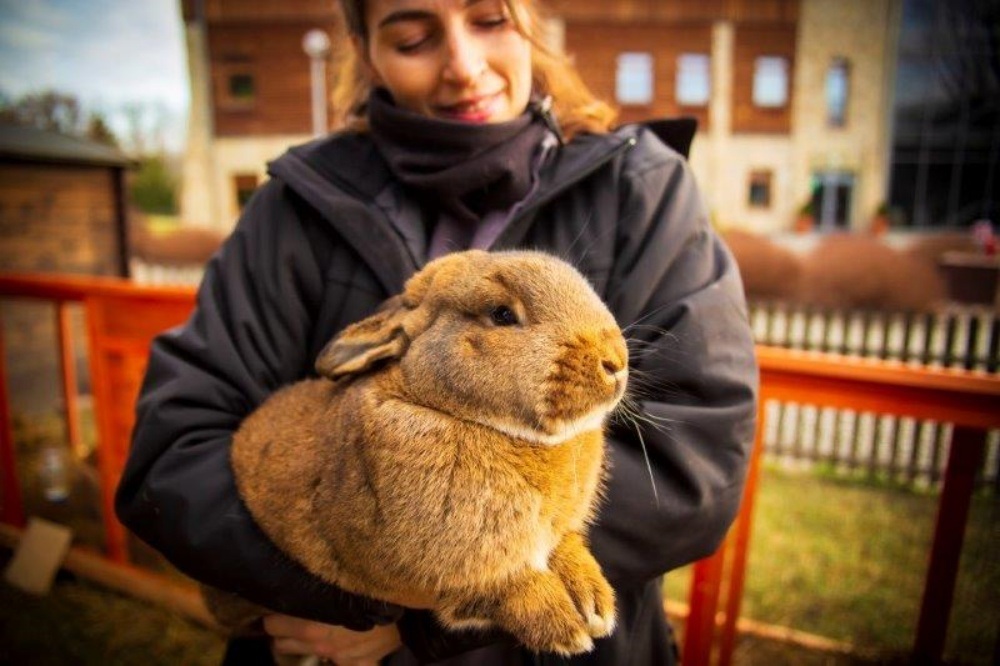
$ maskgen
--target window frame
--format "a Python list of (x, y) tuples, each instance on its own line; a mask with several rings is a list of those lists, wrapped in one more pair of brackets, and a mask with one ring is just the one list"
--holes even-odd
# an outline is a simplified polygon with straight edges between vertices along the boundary
[[(675, 101), (679, 107), (702, 108), (709, 106), (712, 98), (712, 62), (710, 53), (696, 52), (691, 51), (678, 54), (676, 63), (677, 67), (674, 87)], [(695, 101), (682, 100), (681, 92), (685, 77), (683, 73), (694, 73), (692, 69), (683, 65), (685, 60), (691, 61), (695, 58), (704, 61), (704, 79), (705, 95), (703, 100)]]
[(231, 176), (231, 181), (233, 185), (233, 190), (238, 212), (242, 210), (260, 184), (260, 179), (258, 173), (248, 172), (234, 172)]
[[(757, 168), (751, 170), (748, 175), (747, 197), (746, 201), (748, 208), (756, 210), (770, 210), (773, 206), (773, 192), (774, 170), (769, 168)], [(763, 185), (763, 190), (765, 194), (763, 201), (756, 201), (754, 195), (754, 188), (759, 185)]]
[[(259, 97), (259, 83), (255, 67), (249, 62), (230, 62), (220, 64), (218, 68), (218, 76), (216, 89), (219, 108), (228, 111), (242, 111), (251, 110), (256, 107)], [(240, 95), (234, 94), (232, 84), (237, 77), (245, 77), (249, 80), (251, 89), (249, 95)]]
[[(785, 55), (761, 54), (754, 58), (751, 88), (751, 102), (755, 109), (767, 111), (774, 110), (783, 110), (789, 107), (791, 92), (791, 63)], [(779, 71), (782, 75), (782, 90), (780, 102), (769, 103), (767, 99), (761, 100), (762, 89), (766, 84), (771, 82), (771, 77), (763, 78), (768, 74), (772, 74)], [(774, 67), (763, 67), (766, 65), (774, 65)], [(770, 90), (765, 91), (770, 94)]]
[[(656, 92), (656, 66), (654, 54), (648, 51), (625, 51), (618, 54), (616, 58), (614, 95), (616, 103), (625, 107), (647, 107), (654, 104)], [(639, 82), (648, 86), (647, 95), (640, 97), (636, 96), (630, 89), (627, 95), (622, 94), (624, 87), (630, 83), (635, 83), (639, 79), (633, 78), (638, 74), (647, 80)], [(626, 61), (631, 61), (637, 64), (641, 62), (648, 66), (642, 71), (630, 71), (624, 72)], [(623, 73), (632, 77), (623, 77)]]
[[(824, 94), (826, 106), (826, 122), (828, 127), (835, 128), (846, 128), (848, 123), (848, 112), (850, 101), (850, 90), (851, 68), (849, 59), (842, 56), (835, 56), (828, 67), (824, 81)], [(834, 106), (835, 102), (831, 89), (831, 81), (836, 72), (842, 72), (842, 96), (839, 101), (839, 108)]]

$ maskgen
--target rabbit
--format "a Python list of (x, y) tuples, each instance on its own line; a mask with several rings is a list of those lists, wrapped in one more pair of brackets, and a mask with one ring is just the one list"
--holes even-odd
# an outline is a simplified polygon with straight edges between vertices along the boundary
[[(321, 351), (315, 366), (319, 376), (281, 388), (245, 419), (232, 440), (231, 461), (241, 498), (269, 538), (312, 573), (348, 591), (408, 607), (431, 609), (444, 626), (453, 629), (500, 627), (530, 649), (570, 655), (592, 650), (593, 639), (609, 635), (615, 627), (615, 595), (587, 546), (586, 531), (598, 507), (604, 472), (603, 422), (624, 395), (628, 376), (628, 351), (617, 322), (583, 276), (561, 259), (536, 251), (486, 252), (472, 249), (433, 260), (371, 316), (344, 329)], [(229, 596), (209, 593), (210, 606), (218, 617), (241, 622), (253, 618)]]

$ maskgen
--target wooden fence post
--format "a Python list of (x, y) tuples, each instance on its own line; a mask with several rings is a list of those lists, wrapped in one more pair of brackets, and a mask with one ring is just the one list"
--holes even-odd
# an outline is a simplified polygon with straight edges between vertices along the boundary
[(11, 423), (7, 383), (6, 360), (6, 349), (4, 344), (3, 325), (2, 318), (0, 318), (0, 484), (2, 484), (2, 493), (0, 509), (0, 521), (23, 528), (25, 521), (20, 486), (16, 466), (15, 445)]
[(977, 473), (982, 464), (985, 450), (986, 434), (984, 430), (960, 426), (954, 428), (938, 513), (914, 647), (913, 662), (920, 664), (939, 664), (942, 660), (967, 520)]

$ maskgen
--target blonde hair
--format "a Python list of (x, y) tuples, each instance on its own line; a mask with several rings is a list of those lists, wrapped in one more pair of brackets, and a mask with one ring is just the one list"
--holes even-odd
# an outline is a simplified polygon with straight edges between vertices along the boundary
[[(544, 24), (542, 14), (534, 0), (504, 0), (517, 29), (532, 45), (532, 80), (534, 94), (552, 97), (552, 112), (567, 140), (580, 133), (604, 133), (611, 129), (617, 114), (613, 108), (593, 95), (565, 54), (547, 45), (540, 33)], [(366, 104), (372, 85), (351, 41), (355, 40), (363, 47), (367, 47), (368, 36), (364, 18), (364, 0), (340, 0), (346, 30), (351, 38), (338, 41), (347, 45), (336, 57), (339, 64), (332, 99), (338, 122), (348, 128), (362, 131), (367, 128)]]

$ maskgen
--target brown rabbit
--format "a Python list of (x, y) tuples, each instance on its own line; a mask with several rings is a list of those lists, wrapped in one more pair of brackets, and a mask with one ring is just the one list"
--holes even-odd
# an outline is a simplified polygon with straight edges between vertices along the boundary
[[(595, 511), (604, 460), (602, 424), (623, 395), (628, 370), (626, 345), (615, 320), (583, 277), (568, 264), (540, 252), (466, 252), (449, 255), (430, 263), (376, 314), (345, 329), (323, 351), (315, 364), (321, 376), (279, 390), (247, 418), (232, 440), (232, 463), (242, 498), (269, 538), (314, 574), (348, 591), (410, 607), (432, 608), (444, 625), (453, 628), (500, 626), (533, 650), (572, 654), (592, 650), (594, 637), (606, 636), (615, 628), (614, 594), (586, 545), (585, 530)], [(210, 604), (220, 617), (236, 618), (234, 605), (217, 595)]]

